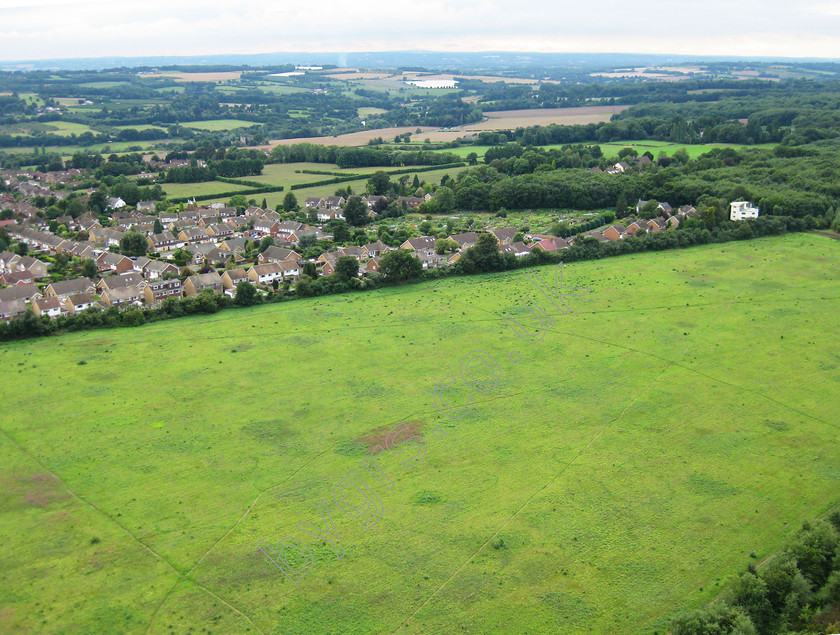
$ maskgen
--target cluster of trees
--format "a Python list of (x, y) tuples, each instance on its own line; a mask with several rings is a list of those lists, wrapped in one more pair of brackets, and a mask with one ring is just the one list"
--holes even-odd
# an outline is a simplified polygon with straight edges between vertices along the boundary
[(827, 520), (806, 522), (782, 550), (774, 554), (760, 570), (750, 564), (720, 599), (710, 606), (679, 617), (672, 622), (670, 631), (676, 635), (704, 635), (710, 633), (768, 634), (798, 632), (837, 632), (836, 614), (840, 604), (840, 515), (836, 513)]
[(258, 175), (262, 174), (265, 162), (263, 157), (234, 156), (236, 157), (209, 161), (205, 167), (198, 166), (194, 158), (189, 166), (172, 167), (167, 169), (164, 180), (170, 183), (195, 183), (213, 180), (217, 177), (234, 178)]
[[(550, 164), (531, 173), (509, 176), (494, 167), (499, 161), (507, 162), (514, 159), (493, 159), (493, 165), (482, 165), (464, 170), (448, 185), (454, 191), (456, 208), (466, 210), (488, 210), (535, 208), (601, 209), (614, 207), (618, 201), (634, 201), (639, 198), (667, 201), (673, 206), (688, 204), (695, 205), (705, 197), (714, 199), (720, 210), (727, 210), (731, 200), (750, 200), (761, 208), (763, 214), (806, 216), (823, 216), (834, 212), (840, 199), (840, 165), (836, 160), (836, 147), (828, 145), (810, 149), (805, 156), (788, 156), (790, 150), (745, 149), (738, 151), (732, 148), (714, 149), (692, 162), (682, 158), (651, 170), (614, 175), (581, 170), (550, 169)], [(516, 161), (526, 161), (540, 155), (526, 151)]]

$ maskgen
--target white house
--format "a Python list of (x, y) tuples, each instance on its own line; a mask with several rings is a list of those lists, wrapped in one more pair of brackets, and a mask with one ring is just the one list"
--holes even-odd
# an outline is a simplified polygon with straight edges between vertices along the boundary
[(757, 218), (759, 215), (759, 208), (755, 207), (748, 201), (730, 202), (730, 220), (735, 221), (743, 220), (753, 218)]

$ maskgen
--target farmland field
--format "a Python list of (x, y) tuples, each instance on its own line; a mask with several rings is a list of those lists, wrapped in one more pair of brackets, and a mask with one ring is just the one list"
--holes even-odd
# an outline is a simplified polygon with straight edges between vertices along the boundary
[[(602, 632), (662, 632), (674, 612), (707, 602), (748, 562), (751, 551), (761, 560), (801, 523), (840, 504), (840, 420), (840, 346), (836, 340), (838, 242), (809, 233), (579, 263), (566, 267), (566, 284), (589, 287), (589, 294), (568, 298), (572, 311), (562, 315), (540, 300), (557, 323), (538, 344), (517, 339), (502, 319), (507, 312), (527, 323), (520, 300), (538, 296), (523, 272), (446, 279), (358, 294), (303, 300), (112, 331), (99, 331), (0, 345), (6, 399), (0, 434), (0, 631), (85, 632), (265, 632)], [(460, 378), (445, 391), (446, 404), (458, 408), (467, 398), (458, 370), (463, 357), (478, 349), (492, 355), (501, 367), (494, 390), (474, 393), (474, 407), (461, 418), (447, 418), (434, 406), (433, 389), (444, 377)], [(303, 540), (313, 557), (311, 570), (295, 585), (257, 547), (273, 548), (287, 536)], [(378, 465), (385, 487), (359, 464), (398, 423), (425, 440), (426, 454), (381, 452)], [(349, 516), (336, 506), (334, 488), (351, 473), (371, 488), (366, 518)], [(329, 511), (341, 548), (301, 531), (298, 522), (324, 529), (318, 502)], [(343, 489), (345, 509), (364, 507), (361, 490)], [(467, 365), (475, 381), (490, 381), (480, 362)], [(550, 281), (551, 267), (536, 271)]]
[(187, 122), (180, 124), (185, 127), (193, 128), (202, 130), (215, 131), (229, 130), (244, 127), (249, 127), (257, 124), (252, 122), (229, 119), (222, 119), (218, 120), (214, 120)]
[(209, 181), (211, 182), (193, 183), (162, 183), (161, 185), (169, 198), (175, 198), (208, 195), (224, 192), (230, 192), (236, 190), (245, 190), (249, 189), (248, 187), (217, 181)]

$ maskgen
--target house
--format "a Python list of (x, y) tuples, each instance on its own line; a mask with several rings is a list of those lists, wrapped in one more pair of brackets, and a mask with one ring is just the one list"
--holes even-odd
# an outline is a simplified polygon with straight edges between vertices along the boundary
[(324, 198), (320, 197), (306, 197), (305, 199), (304, 206), (308, 208), (326, 208), (326, 202)]
[(330, 276), (334, 274), (336, 269), (336, 260), (329, 260), (324, 263), (324, 265), (321, 270), (321, 275), (326, 276)]
[(347, 247), (341, 247), (338, 251), (341, 256), (348, 256), (353, 257), (359, 262), (365, 255), (365, 251), (362, 247), (356, 246), (349, 246)]
[(365, 253), (365, 257), (372, 258), (376, 258), (387, 252), (391, 250), (391, 248), (381, 242), (377, 241), (375, 242), (369, 243), (363, 246), (363, 249)]
[(136, 204), (136, 210), (139, 212), (154, 213), (155, 209), (155, 201), (141, 201)]
[(610, 242), (610, 240), (597, 230), (592, 230), (578, 235), (575, 239), (576, 242), (578, 239), (591, 238), (596, 240), (599, 242)]
[(17, 300), (23, 300), (28, 303), (37, 298), (43, 297), (43, 295), (34, 283), (19, 285), (0, 289), (0, 301), (7, 302)]
[(92, 242), (103, 244), (107, 247), (114, 246), (119, 246), (124, 233), (122, 231), (110, 228), (96, 228), (89, 232), (89, 238)]
[(190, 246), (190, 250), (193, 255), (190, 263), (200, 265), (204, 264), (223, 265), (230, 261), (233, 257), (241, 260), (238, 255), (232, 252), (215, 247), (213, 244), (201, 244)]
[(234, 232), (234, 228), (227, 224), (214, 224), (206, 228), (207, 234), (218, 240), (218, 239), (233, 236)]
[(318, 221), (324, 222), (335, 219), (340, 220), (346, 219), (341, 209), (322, 208), (318, 208), (316, 214)]
[(503, 253), (511, 253), (517, 257), (522, 257), (528, 255), (530, 252), (530, 247), (523, 242), (519, 241), (509, 244), (504, 244), (500, 246), (500, 251)]
[(251, 235), (255, 237), (259, 237), (272, 236), (277, 234), (279, 225), (278, 222), (271, 219), (263, 218), (258, 218), (254, 223)]
[(429, 194), (426, 194), (425, 197), (411, 197), (401, 196), (396, 199), (397, 204), (404, 204), (408, 207), (416, 208), (423, 203), (429, 200), (433, 197)]
[(322, 253), (317, 259), (316, 262), (322, 263), (331, 262), (335, 262), (342, 255), (340, 251), (336, 250), (335, 251), (327, 252)]
[(151, 260), (150, 258), (146, 257), (136, 257), (132, 259), (133, 263), (133, 271), (143, 274), (145, 268)]
[(107, 208), (115, 210), (125, 208), (126, 204), (124, 200), (118, 197), (109, 197), (107, 200)]
[(372, 209), (376, 207), (382, 208), (387, 205), (388, 201), (387, 197), (379, 195), (370, 195), (362, 198), (369, 209)]
[(79, 313), (93, 306), (96, 302), (92, 293), (74, 293), (73, 295), (67, 296), (64, 300), (64, 307), (68, 313)]
[(660, 218), (656, 218), (648, 220), (647, 224), (647, 228), (648, 232), (654, 232), (663, 230), (668, 228), (668, 224), (664, 219)]
[(142, 303), (144, 298), (144, 291), (137, 286), (127, 286), (104, 290), (101, 295), (101, 300), (106, 304), (112, 306), (123, 306), (138, 305)]
[(133, 270), (133, 262), (128, 257), (118, 254), (110, 252), (104, 252), (95, 260), (100, 271), (113, 271), (117, 273), (121, 273)]
[(759, 217), (759, 208), (755, 207), (748, 201), (738, 201), (730, 203), (730, 220), (737, 221), (755, 218)]
[(378, 272), (380, 268), (380, 259), (377, 257), (372, 257), (364, 266), (362, 269), (362, 273), (365, 275)]
[(513, 243), (514, 238), (519, 231), (514, 228), (505, 228), (501, 229), (491, 230), (489, 232), (495, 236), (500, 245), (509, 244)]
[(299, 265), (297, 261), (293, 260), (288, 260), (277, 263), (281, 269), (282, 274), (284, 279), (287, 278), (298, 278), (301, 274), (301, 270)]
[(48, 297), (44, 298), (36, 299), (32, 301), (32, 309), (36, 316), (40, 316), (45, 315), (51, 318), (67, 314), (67, 310), (62, 300), (56, 297)]
[(337, 210), (345, 205), (346, 201), (343, 196), (329, 196), (324, 199), (324, 204), (326, 208), (333, 210)]
[(248, 279), (248, 274), (244, 268), (234, 268), (236, 269), (231, 269), (224, 272), (221, 277), (222, 281), (222, 285), (225, 290), (234, 289), (238, 286), (239, 283)]
[(627, 227), (622, 224), (613, 224), (602, 233), (607, 239), (612, 240), (619, 240), (625, 237), (627, 231)]
[[(666, 202), (658, 202), (656, 209), (666, 216), (671, 214), (672, 208), (670, 204)], [(649, 201), (638, 199), (636, 206), (636, 210), (637, 214), (641, 211), (642, 207), (644, 207)]]
[(31, 272), (25, 271), (14, 271), (0, 275), (0, 283), (10, 286), (22, 285), (24, 284), (33, 283), (35, 279)]
[(177, 278), (170, 278), (168, 279), (157, 279), (147, 283), (143, 290), (144, 300), (147, 304), (154, 304), (160, 302), (169, 297), (180, 297), (182, 293), (182, 282)]
[(109, 276), (101, 279), (97, 284), (97, 288), (101, 291), (132, 286), (136, 286), (140, 287), (144, 286), (146, 282), (141, 274), (132, 271), (119, 275)]
[(423, 269), (435, 268), (447, 261), (447, 257), (433, 253), (431, 255), (424, 253), (418, 253), (417, 257), (420, 261)]
[(401, 249), (408, 249), (414, 251), (416, 255), (420, 256), (422, 254), (427, 256), (431, 256), (435, 254), (435, 246), (436, 238), (432, 236), (426, 236), (422, 237), (409, 239), (403, 242), (400, 246)]
[(553, 237), (551, 238), (544, 238), (541, 240), (531, 244), (530, 249), (532, 250), (536, 249), (551, 252), (561, 249), (569, 248), (571, 245), (566, 239), (559, 237)]
[(643, 230), (646, 232), (648, 228), (646, 220), (639, 219), (633, 222), (627, 226), (627, 235), (635, 235), (639, 230)]
[(248, 270), (248, 278), (250, 282), (257, 284), (269, 284), (275, 280), (282, 280), (283, 276), (283, 270), (278, 263), (274, 262), (260, 265), (255, 265)]
[[(294, 234), (303, 231), (311, 229), (307, 224), (291, 221), (284, 221), (279, 223), (278, 223), (275, 231), (277, 235), (282, 236), (288, 239)], [(297, 242), (296, 241), (289, 241), (291, 242)]]
[(15, 299), (13, 300), (0, 301), (0, 320), (7, 321), (24, 316), (28, 305), (24, 299)]
[(244, 216), (235, 216), (224, 219), (224, 223), (230, 226), (236, 231), (241, 231), (248, 227), (250, 220)]
[(166, 226), (170, 224), (175, 223), (179, 220), (179, 214), (176, 212), (165, 212), (160, 213), (158, 217), (162, 225)]
[(184, 296), (194, 296), (206, 289), (211, 289), (217, 293), (222, 293), (222, 285), (221, 276), (215, 272), (198, 274), (188, 277), (183, 286)]
[(689, 205), (682, 205), (678, 210), (677, 214), (683, 218), (688, 217), (694, 217), (698, 212), (693, 206)]
[(198, 244), (210, 242), (211, 238), (205, 229), (200, 227), (192, 227), (181, 230), (178, 236), (180, 240), (190, 244)]
[(185, 241), (175, 237), (175, 235), (170, 231), (165, 231), (159, 234), (153, 234), (147, 237), (147, 241), (153, 253), (168, 251), (180, 248), (185, 245)]
[(145, 278), (152, 280), (163, 278), (165, 274), (170, 273), (177, 275), (179, 271), (178, 267), (170, 263), (166, 263), (158, 260), (150, 260), (144, 268), (142, 273)]
[(44, 293), (45, 297), (57, 297), (61, 299), (65, 299), (70, 296), (82, 293), (96, 294), (96, 286), (90, 278), (84, 277), (51, 283), (45, 288)]
[(461, 250), (465, 250), (471, 248), (478, 242), (479, 234), (476, 232), (467, 232), (451, 235), (450, 239), (456, 242)]
[(229, 238), (218, 245), (219, 249), (237, 254), (243, 254), (246, 250), (246, 239), (243, 237), (236, 237), (234, 238)]
[(272, 245), (259, 255), (258, 260), (261, 264), (272, 262), (278, 263), (287, 260), (297, 260), (301, 258), (300, 254), (292, 250)]
[(677, 228), (679, 226), (680, 222), (679, 218), (674, 215), (667, 217), (666, 222), (669, 226), (673, 228)]

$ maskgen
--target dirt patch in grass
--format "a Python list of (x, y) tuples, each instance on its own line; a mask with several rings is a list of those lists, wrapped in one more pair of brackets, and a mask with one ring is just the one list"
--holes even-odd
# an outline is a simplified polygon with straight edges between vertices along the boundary
[(31, 505), (44, 508), (57, 500), (67, 498), (69, 495), (65, 492), (60, 491), (61, 483), (59, 479), (53, 475), (44, 473), (39, 473), (31, 476), (29, 480), (32, 484), (29, 488), (25, 496), (26, 502)]
[[(378, 428), (371, 432), (367, 435), (359, 439), (359, 443), (363, 444), (370, 450), (378, 445), (386, 448), (386, 440), (388, 435), (397, 425), (386, 425)], [(403, 440), (411, 436), (419, 435), (426, 424), (422, 421), (406, 421), (406, 430), (399, 434), (399, 439)]]

